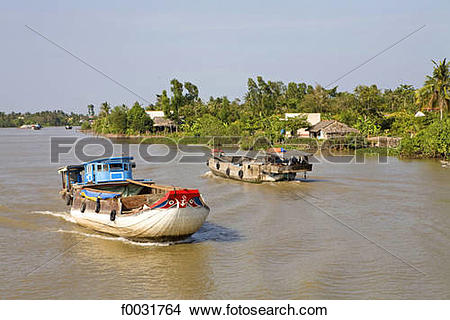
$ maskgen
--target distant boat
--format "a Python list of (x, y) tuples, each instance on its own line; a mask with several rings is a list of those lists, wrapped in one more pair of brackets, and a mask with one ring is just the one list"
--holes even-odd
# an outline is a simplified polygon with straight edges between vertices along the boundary
[(43, 127), (39, 124), (33, 124), (29, 125), (24, 125), (20, 126), (20, 129), (26, 129), (39, 130)]
[(444, 168), (449, 168), (450, 166), (450, 161), (446, 161), (442, 160), (439, 162), (441, 162), (441, 166)]
[(71, 130), (72, 128), (72, 126), (68, 125), (66, 125), (65, 128), (67, 130)]
[(312, 165), (308, 161), (309, 154), (299, 151), (287, 151), (281, 148), (271, 149), (261, 155), (256, 157), (252, 157), (240, 155), (226, 155), (220, 150), (213, 150), (207, 164), (213, 174), (226, 178), (242, 181), (257, 183), (266, 182), (287, 181), (294, 180), (297, 173), (305, 173), (312, 170)]
[(71, 205), (70, 213), (78, 224), (98, 231), (128, 238), (140, 238), (158, 240), (176, 240), (186, 238), (197, 231), (202, 226), (208, 215), (210, 210), (203, 200), (197, 189), (187, 189), (183, 188), (157, 185), (152, 180), (132, 180), (132, 169), (135, 165), (131, 161), (133, 157), (119, 157), (95, 160), (81, 165), (71, 165), (59, 169), (62, 179), (62, 189), (60, 193), (67, 205)]

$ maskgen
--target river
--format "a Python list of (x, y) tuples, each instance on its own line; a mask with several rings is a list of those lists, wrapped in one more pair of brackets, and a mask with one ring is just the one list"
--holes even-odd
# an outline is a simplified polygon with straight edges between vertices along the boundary
[(94, 232), (73, 223), (63, 200), (59, 198), (60, 177), (56, 172), (59, 166), (78, 162), (72, 152), (62, 155), (59, 163), (50, 163), (50, 136), (85, 136), (77, 131), (60, 128), (44, 128), (39, 131), (12, 129), (0, 129), (1, 170), (0, 175), (0, 299), (450, 299), (450, 169), (445, 169), (435, 160), (402, 160), (390, 157), (387, 164), (379, 164), (376, 157), (366, 157), (365, 164), (336, 164), (324, 161), (314, 165), (313, 170), (305, 181), (259, 184), (248, 184), (210, 176), (204, 162), (192, 164), (181, 164), (176, 161), (162, 164), (148, 163), (138, 157), (137, 145), (130, 145), (130, 152), (136, 159), (135, 177), (154, 179), (157, 183), (199, 188), (212, 211), (205, 225), (189, 239), (180, 243), (141, 243)]

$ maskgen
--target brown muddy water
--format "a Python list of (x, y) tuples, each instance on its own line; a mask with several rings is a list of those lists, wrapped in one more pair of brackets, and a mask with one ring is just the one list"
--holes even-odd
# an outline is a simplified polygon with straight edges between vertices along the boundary
[[(334, 164), (327, 162), (316, 164), (307, 180), (256, 185), (236, 182), (210, 176), (204, 162), (196, 164), (150, 164), (138, 158), (134, 177), (151, 178), (160, 183), (199, 188), (211, 209), (210, 217), (200, 231), (182, 243), (139, 243), (94, 232), (72, 223), (65, 205), (58, 195), (60, 178), (56, 171), (59, 166), (78, 162), (72, 153), (62, 156), (60, 163), (50, 164), (50, 136), (84, 136), (75, 130), (60, 128), (45, 128), (40, 131), (13, 129), (0, 129), (0, 298), (5, 299), (420, 299), (450, 299), (450, 169), (442, 169), (438, 161), (388, 159), (388, 164), (377, 164), (377, 157), (368, 157), (364, 164)], [(137, 145), (130, 145), (131, 155), (137, 156)], [(118, 144), (115, 151), (121, 152)]]

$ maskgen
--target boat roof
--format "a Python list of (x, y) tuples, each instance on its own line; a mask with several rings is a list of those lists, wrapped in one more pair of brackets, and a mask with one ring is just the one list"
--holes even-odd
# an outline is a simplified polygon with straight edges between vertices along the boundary
[(84, 165), (67, 165), (69, 166), (62, 167), (58, 169), (58, 173), (62, 172), (69, 171), (73, 170), (80, 171), (84, 170)]
[(303, 151), (295, 150), (286, 150), (288, 151), (280, 152), (267, 152), (266, 154), (277, 157), (284, 157), (282, 158), (290, 157), (309, 156), (312, 154)]
[(97, 163), (118, 163), (129, 162), (134, 159), (132, 158), (134, 157), (113, 157), (109, 158), (105, 158), (93, 160), (79, 165), (70, 165), (62, 167), (58, 169), (58, 173), (68, 171), (75, 170), (80, 171), (84, 170), (84, 166), (88, 164)]
[(98, 159), (83, 163), (83, 165), (85, 165), (93, 163), (111, 163), (124, 162), (128, 162), (134, 159), (132, 158), (134, 157), (112, 157), (110, 158), (106, 158)]

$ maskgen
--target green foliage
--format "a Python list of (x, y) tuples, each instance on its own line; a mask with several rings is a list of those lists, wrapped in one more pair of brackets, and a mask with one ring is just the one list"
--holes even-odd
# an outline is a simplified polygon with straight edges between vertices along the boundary
[(127, 129), (127, 115), (128, 111), (127, 106), (123, 105), (121, 106), (117, 106), (112, 109), (111, 113), (107, 116), (109, 120), (109, 133), (123, 134), (126, 133)]
[(306, 116), (301, 117), (289, 118), (285, 121), (284, 126), (286, 129), (286, 130), (290, 131), (295, 135), (298, 130), (302, 128), (308, 128), (310, 125), (306, 118)]
[(116, 106), (111, 110), (106, 103), (102, 104), (100, 115), (94, 122), (92, 127), (95, 132), (103, 134), (121, 134), (136, 135), (151, 132), (153, 125), (153, 121), (146, 113), (144, 109), (137, 101), (130, 110), (126, 105)]
[(307, 94), (304, 97), (300, 104), (300, 108), (302, 112), (325, 112), (331, 109), (332, 99), (336, 97), (336, 93), (337, 87), (332, 89), (328, 90), (319, 85), (314, 86), (316, 87), (311, 87), (307, 90)]
[(439, 62), (431, 61), (435, 65), (432, 76), (427, 76), (423, 87), (416, 91), (417, 105), (431, 109), (438, 108), (440, 112), (440, 119), (443, 120), (443, 111), (448, 111), (450, 103), (450, 62), (446, 62), (446, 58)]
[(261, 76), (257, 76), (256, 82), (250, 78), (247, 83), (248, 91), (245, 97), (245, 101), (250, 108), (250, 111), (255, 115), (268, 116), (274, 114), (279, 101), (282, 97), (282, 93), (286, 90), (282, 82), (275, 82), (269, 81), (266, 83)]
[(100, 107), (100, 111), (99, 115), (102, 117), (108, 116), (110, 114), (111, 108), (108, 102), (106, 102), (106, 101), (102, 103)]
[(422, 129), (429, 124), (429, 120), (433, 117), (429, 114), (425, 117), (415, 117), (414, 114), (403, 111), (390, 114), (389, 119), (391, 120), (390, 133), (392, 136), (403, 137), (411, 137), (413, 136)]
[(89, 130), (91, 129), (91, 125), (89, 121), (84, 121), (81, 126), (81, 130)]
[(227, 134), (226, 128), (224, 124), (220, 120), (213, 116), (209, 114), (205, 114), (199, 118), (188, 128), (184, 128), (187, 132), (195, 136), (218, 136)]
[(129, 134), (140, 134), (145, 133), (151, 131), (152, 125), (153, 127), (153, 122), (151, 118), (147, 115), (143, 107), (137, 102), (133, 106), (127, 113), (127, 127), (126, 132)]
[(406, 111), (410, 113), (417, 111), (415, 105), (415, 90), (413, 86), (409, 85), (402, 85), (393, 90), (388, 89), (384, 91), (384, 97), (385, 111), (390, 112), (394, 112), (400, 110)]
[(401, 155), (411, 157), (421, 157), (444, 158), (448, 158), (450, 155), (450, 120), (448, 117), (447, 119), (434, 121), (433, 123), (417, 133), (414, 137), (402, 139), (400, 146), (400, 151)]
[(376, 136), (380, 134), (381, 129), (374, 119), (366, 116), (358, 116), (358, 119), (354, 127), (360, 131), (362, 135), (367, 136)]
[[(431, 142), (433, 135), (444, 136), (445, 128), (438, 130), (435, 113), (426, 113), (425, 117), (414, 117), (418, 106), (437, 105), (442, 112), (448, 110), (449, 100), (449, 64), (445, 59), (438, 63), (434, 62), (433, 75), (428, 77), (423, 88), (417, 90), (412, 86), (403, 84), (394, 89), (383, 90), (374, 85), (359, 85), (351, 92), (339, 92), (337, 87), (329, 89), (318, 85), (313, 86), (302, 83), (290, 82), (286, 85), (279, 81), (267, 81), (260, 76), (248, 79), (246, 92), (243, 101), (236, 99), (232, 101), (225, 96), (210, 99), (204, 103), (199, 97), (199, 89), (192, 83), (171, 79), (170, 90), (164, 90), (157, 97), (156, 103), (147, 107), (148, 110), (163, 110), (166, 116), (178, 125), (178, 131), (170, 136), (179, 138), (185, 134), (194, 137), (217, 136), (246, 136), (242, 143), (251, 149), (260, 136), (266, 136), (271, 143), (285, 143), (285, 132), (295, 133), (299, 128), (305, 128), (309, 126), (305, 118), (296, 118), (284, 119), (284, 113), (289, 112), (301, 113), (320, 112), (323, 119), (335, 119), (359, 130), (363, 136), (373, 136), (382, 135), (402, 137), (404, 153), (418, 154), (421, 148), (425, 150), (423, 154), (433, 156), (445, 154), (445, 144), (441, 138)], [(112, 108), (105, 101), (100, 108), (99, 118), (94, 122), (93, 129), (100, 133), (116, 133), (137, 134), (150, 133), (152, 129), (152, 122), (146, 115), (143, 107), (137, 103), (129, 110), (124, 106)], [(344, 144), (357, 149), (360, 143), (348, 141)], [(92, 109), (89, 105), (89, 115)]]
[(69, 114), (59, 110), (55, 111), (45, 111), (33, 113), (25, 112), (27, 113), (20, 113), (12, 112), (8, 114), (0, 111), (0, 127), (18, 127), (24, 125), (29, 125), (38, 123), (45, 127), (52, 126), (76, 125), (80, 125), (82, 120), (88, 119), (83, 115), (72, 113)]
[(378, 89), (376, 85), (367, 86), (359, 85), (354, 89), (355, 97), (358, 102), (357, 109), (359, 114), (368, 116), (373, 115), (378, 115), (383, 104), (383, 96), (382, 91)]

